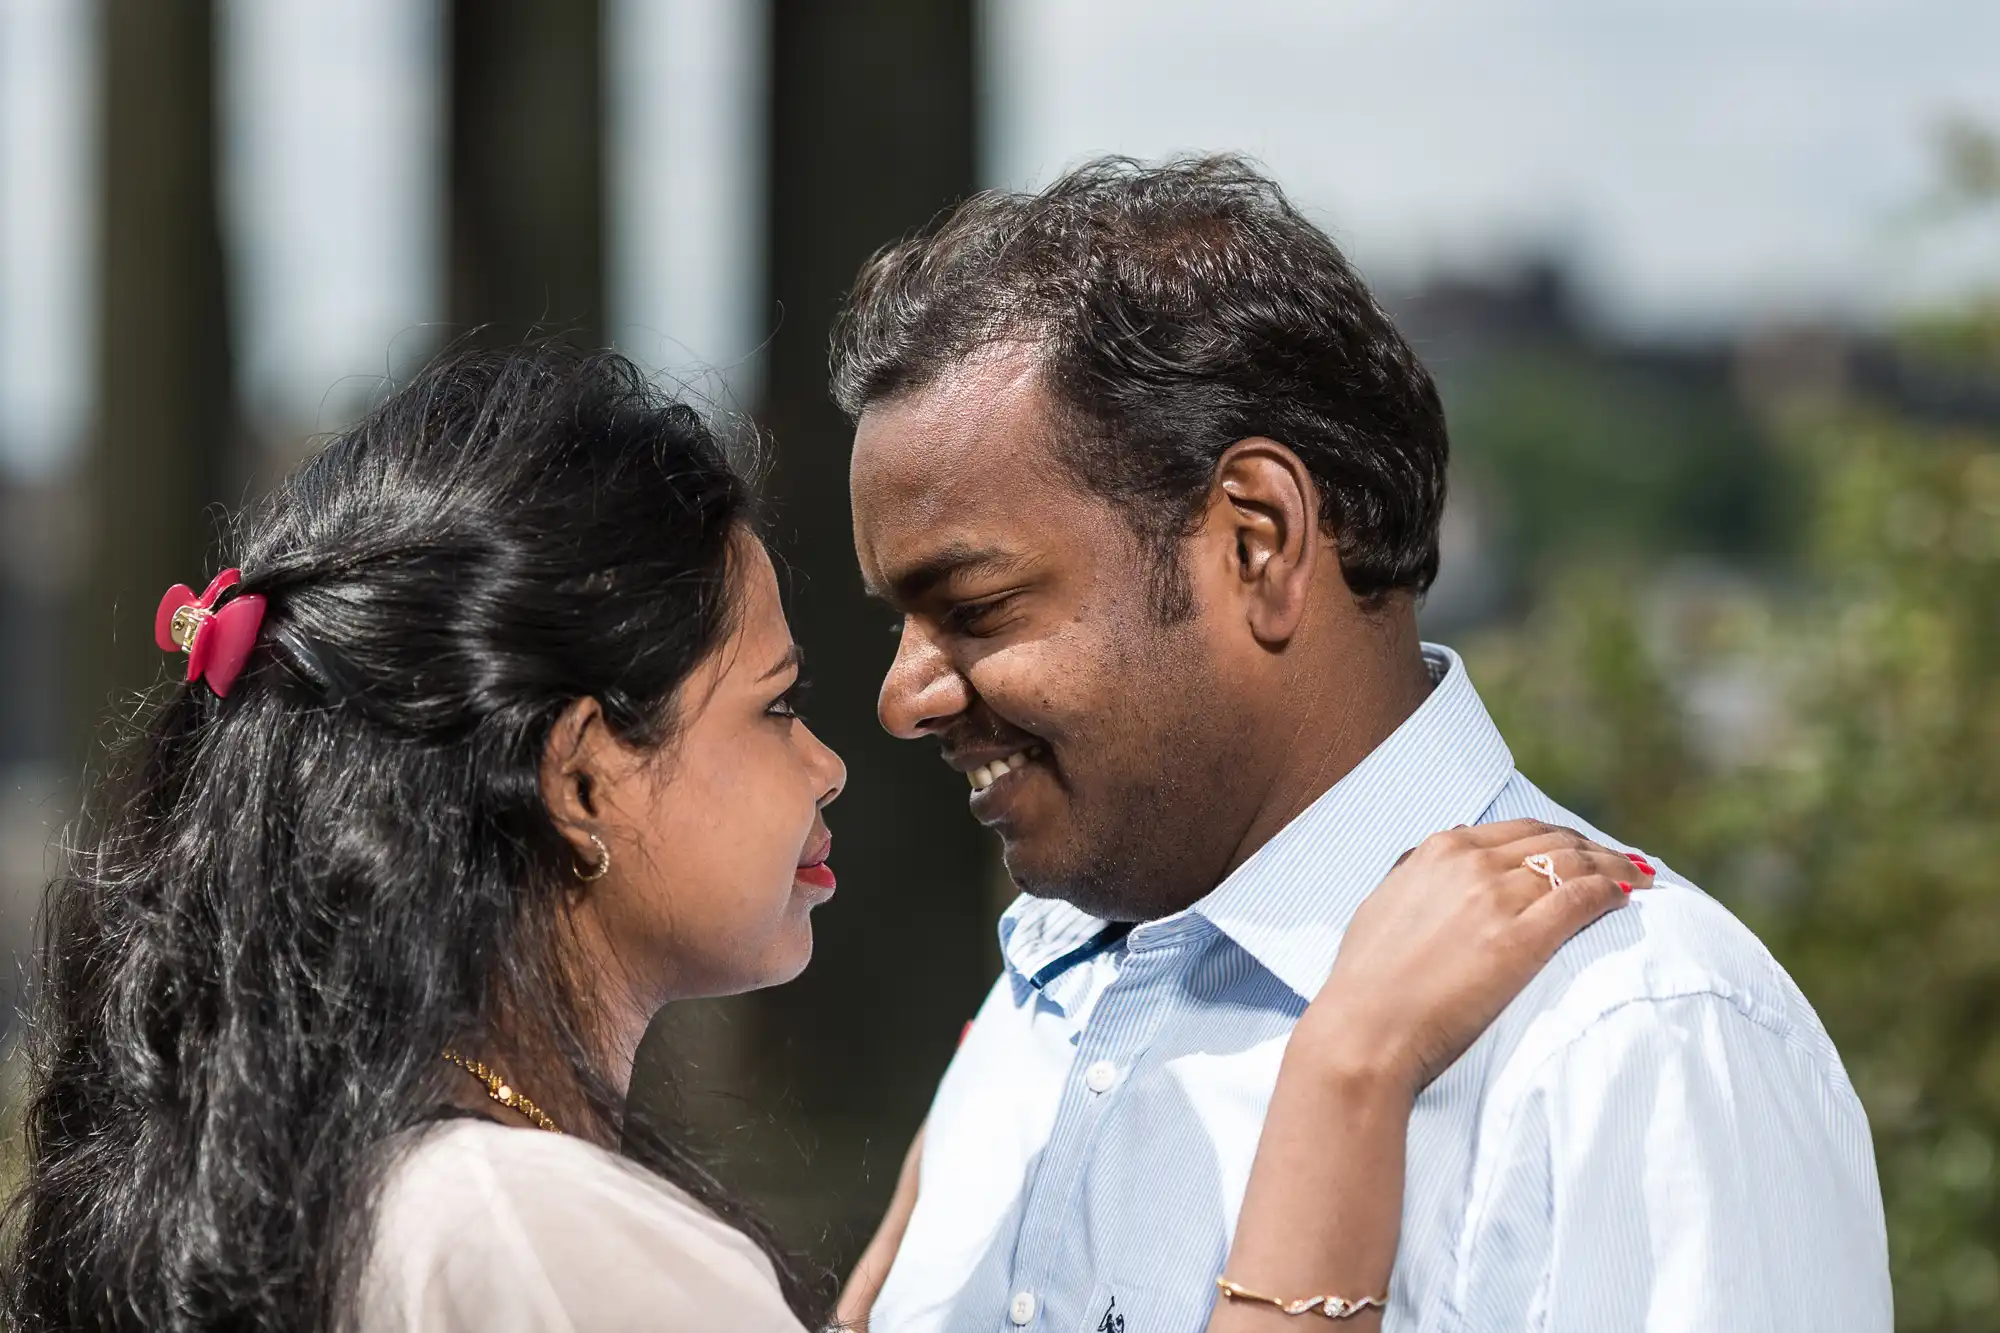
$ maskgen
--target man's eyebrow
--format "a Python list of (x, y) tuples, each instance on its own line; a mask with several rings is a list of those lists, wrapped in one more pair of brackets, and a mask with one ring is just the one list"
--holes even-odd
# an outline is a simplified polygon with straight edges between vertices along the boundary
[(876, 599), (900, 603), (914, 602), (932, 591), (940, 584), (960, 575), (1001, 573), (1017, 568), (1027, 561), (1023, 555), (996, 547), (975, 546), (968, 543), (951, 542), (915, 563), (894, 573), (884, 585), (870, 582), (865, 590)]
[(760, 682), (774, 678), (788, 670), (802, 665), (803, 651), (800, 645), (792, 643), (782, 658), (759, 678)]

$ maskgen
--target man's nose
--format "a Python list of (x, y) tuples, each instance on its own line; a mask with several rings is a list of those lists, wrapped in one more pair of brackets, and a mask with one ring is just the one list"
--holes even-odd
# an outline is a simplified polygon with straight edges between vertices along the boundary
[(971, 690), (967, 682), (940, 647), (911, 619), (903, 625), (895, 657), (886, 673), (878, 699), (878, 717), (885, 730), (902, 739), (920, 739), (934, 732), (970, 707)]

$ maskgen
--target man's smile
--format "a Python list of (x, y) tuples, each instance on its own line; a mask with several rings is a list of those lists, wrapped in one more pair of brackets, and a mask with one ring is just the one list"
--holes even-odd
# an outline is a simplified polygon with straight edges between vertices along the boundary
[(983, 792), (1004, 776), (1020, 769), (1040, 753), (1041, 747), (1037, 744), (1031, 744), (1010, 754), (979, 765), (969, 770), (966, 775), (975, 794)]

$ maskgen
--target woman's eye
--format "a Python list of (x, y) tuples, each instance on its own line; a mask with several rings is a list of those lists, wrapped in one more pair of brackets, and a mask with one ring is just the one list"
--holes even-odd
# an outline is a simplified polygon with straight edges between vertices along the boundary
[(767, 707), (767, 715), (788, 719), (793, 719), (799, 717), (799, 708), (808, 687), (805, 681), (801, 679), (795, 682)]

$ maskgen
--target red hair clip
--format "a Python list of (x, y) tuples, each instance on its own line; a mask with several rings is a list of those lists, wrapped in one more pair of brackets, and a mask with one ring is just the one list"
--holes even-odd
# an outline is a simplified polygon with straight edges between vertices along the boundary
[(214, 605), (224, 592), (241, 581), (240, 569), (224, 569), (198, 598), (187, 585), (175, 585), (163, 595), (156, 614), (156, 642), (164, 652), (184, 651), (189, 657), (186, 681), (203, 679), (217, 696), (226, 698), (246, 663), (264, 618), (267, 599), (255, 593), (239, 596), (217, 611)]

